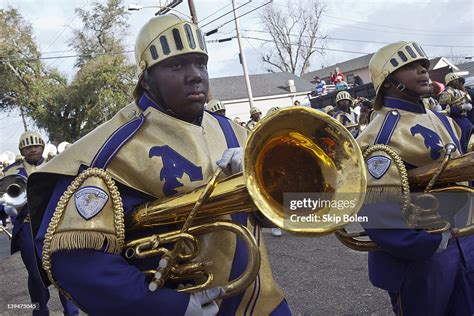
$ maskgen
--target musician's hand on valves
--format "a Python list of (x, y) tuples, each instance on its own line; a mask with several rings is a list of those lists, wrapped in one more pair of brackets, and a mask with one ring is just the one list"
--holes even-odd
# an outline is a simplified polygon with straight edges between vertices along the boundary
[(231, 175), (242, 171), (243, 148), (240, 147), (236, 148), (232, 148), (226, 149), (223, 153), (222, 158), (216, 162), (217, 164), (223, 171), (226, 175)]
[(224, 295), (224, 289), (220, 287), (216, 287), (203, 291), (191, 294), (189, 302), (187, 308), (185, 312), (185, 316), (209, 316), (216, 315), (219, 310), (218, 306), (215, 301), (217, 299)]
[(463, 110), (470, 111), (472, 108), (472, 104), (470, 103), (463, 103), (465, 104), (461, 104), (463, 105), (461, 106)]
[(17, 216), (18, 215), (17, 212), (16, 208), (8, 204), (3, 204), (4, 209), (5, 213), (11, 217)]

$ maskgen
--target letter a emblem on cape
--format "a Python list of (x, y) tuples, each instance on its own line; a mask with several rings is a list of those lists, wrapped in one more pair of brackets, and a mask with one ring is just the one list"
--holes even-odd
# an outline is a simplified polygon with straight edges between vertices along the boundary
[(183, 186), (177, 179), (181, 179), (185, 173), (188, 175), (191, 181), (203, 180), (202, 168), (195, 165), (177, 152), (167, 145), (162, 146), (156, 146), (151, 148), (149, 152), (149, 157), (158, 156), (162, 158), (163, 166), (160, 172), (160, 180), (164, 180), (163, 191), (166, 197), (176, 194), (177, 192), (176, 188)]
[(371, 156), (367, 161), (367, 167), (368, 171), (375, 179), (379, 179), (386, 173), (389, 168), (391, 164), (391, 159), (388, 158), (384, 156)]
[(410, 131), (413, 136), (419, 134), (423, 137), (425, 146), (430, 149), (430, 155), (433, 160), (437, 160), (441, 155), (441, 151), (443, 147), (441, 140), (438, 134), (432, 130), (425, 127), (419, 124), (417, 124), (411, 128)]
[(80, 189), (74, 194), (77, 212), (86, 220), (89, 220), (99, 213), (103, 208), (107, 202), (109, 198), (108, 194), (99, 187), (91, 186), (87, 186)]

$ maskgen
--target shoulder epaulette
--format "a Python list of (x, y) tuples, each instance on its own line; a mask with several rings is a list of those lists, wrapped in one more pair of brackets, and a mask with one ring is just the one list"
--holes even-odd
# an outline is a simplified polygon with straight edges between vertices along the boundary
[(3, 169), (3, 172), (5, 172), (14, 167), (20, 165), (23, 161), (23, 159), (19, 159), (17, 160), (12, 164), (8, 166)]

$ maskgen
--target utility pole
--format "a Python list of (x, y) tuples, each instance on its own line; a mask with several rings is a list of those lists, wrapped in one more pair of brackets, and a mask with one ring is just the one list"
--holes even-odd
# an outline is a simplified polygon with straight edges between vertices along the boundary
[(254, 107), (252, 91), (249, 77), (247, 67), (245, 56), (241, 43), (241, 38), (239, 28), (239, 24), (235, 7), (235, 0), (232, 0), (232, 4), (233, 8), (234, 18), (236, 29), (238, 43), (239, 47), (240, 55), (240, 59), (242, 66), (247, 89), (248, 96), (249, 100), (250, 108)]
[(195, 7), (194, 2), (193, 0), (188, 0), (188, 4), (190, 12), (192, 18), (192, 22), (197, 25), (198, 24), (198, 20), (196, 11)]
[(23, 106), (20, 105), (19, 107), (20, 109), (20, 115), (21, 115), (24, 128), (25, 133), (28, 129), (25, 117)]

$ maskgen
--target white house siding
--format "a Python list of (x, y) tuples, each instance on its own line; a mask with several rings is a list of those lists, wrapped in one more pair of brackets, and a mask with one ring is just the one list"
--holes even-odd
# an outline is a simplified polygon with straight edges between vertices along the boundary
[[(265, 116), (268, 110), (273, 107), (277, 106), (281, 108), (293, 106), (294, 101), (298, 100), (303, 105), (309, 106), (309, 101), (306, 93), (298, 93), (293, 95), (281, 95), (265, 97), (254, 98), (254, 105), (262, 111), (262, 115)], [(239, 117), (241, 121), (247, 122), (246, 121), (250, 120), (250, 116), (249, 111), (250, 107), (248, 99), (243, 99), (239, 100), (222, 100), (226, 108), (226, 116), (232, 119)]]

